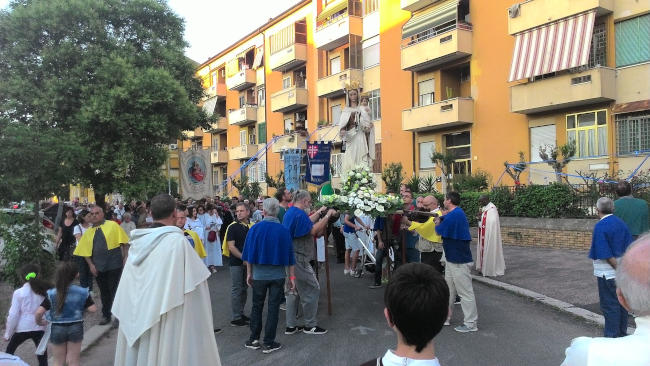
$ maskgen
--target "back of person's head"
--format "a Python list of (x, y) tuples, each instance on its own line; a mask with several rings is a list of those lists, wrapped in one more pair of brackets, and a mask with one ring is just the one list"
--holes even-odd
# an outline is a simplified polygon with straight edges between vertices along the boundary
[(302, 190), (302, 189), (296, 191), (293, 196), (293, 202), (296, 203), (300, 202), (307, 198), (311, 196), (311, 194), (306, 190)]
[(77, 265), (70, 262), (61, 262), (57, 267), (55, 276), (56, 298), (56, 313), (61, 313), (63, 308), (69, 287), (75, 279), (78, 273), (78, 269)]
[(384, 301), (390, 323), (395, 325), (403, 337), (405, 343), (416, 348), (416, 352), (421, 352), (432, 339), (439, 333), (442, 328), (448, 312), (449, 290), (444, 278), (431, 266), (420, 263), (409, 263), (398, 268), (391, 277), (384, 294)]
[(45, 296), (48, 289), (52, 287), (51, 284), (42, 277), (41, 268), (38, 264), (29, 263), (22, 266), (19, 271), (19, 275), (21, 279), (30, 284), (32, 291), (38, 295)]
[(612, 200), (608, 197), (600, 197), (597, 201), (596, 205), (597, 209), (600, 213), (605, 215), (610, 214), (612, 214), (614, 210), (614, 204)]
[(620, 262), (616, 272), (616, 283), (617, 287), (622, 294), (628, 307), (630, 312), (638, 316), (650, 316), (650, 232), (636, 240), (627, 250)]
[(151, 203), (151, 212), (153, 220), (160, 220), (165, 219), (171, 216), (174, 211), (176, 207), (176, 203), (174, 199), (171, 195), (167, 194), (160, 194), (152, 198)]
[(461, 200), (460, 195), (459, 193), (455, 191), (451, 191), (446, 194), (446, 198), (454, 205), (456, 206), (460, 205)]
[(616, 192), (619, 197), (627, 196), (631, 194), (632, 190), (631, 183), (625, 180), (620, 180), (617, 184), (616, 188)]
[(263, 211), (267, 214), (265, 215), (276, 217), (278, 213), (279, 209), (279, 201), (275, 198), (268, 198), (263, 201)]

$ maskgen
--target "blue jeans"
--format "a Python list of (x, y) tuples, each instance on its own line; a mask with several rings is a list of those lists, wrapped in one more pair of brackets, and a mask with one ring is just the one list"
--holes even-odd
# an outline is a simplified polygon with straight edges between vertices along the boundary
[(246, 282), (247, 272), (245, 266), (234, 266), (232, 265), (229, 267), (230, 271), (232, 284), (231, 291), (232, 320), (238, 320), (242, 318), (247, 298), (247, 289), (248, 287)]
[(278, 319), (279, 307), (284, 289), (284, 278), (273, 280), (253, 280), (253, 293), (252, 308), (250, 326), (251, 332), (250, 341), (258, 340), (262, 329), (262, 314), (267, 292), (268, 290), (268, 297), (267, 316), (264, 336), (263, 341), (263, 345), (270, 345), (275, 341)]
[(407, 246), (406, 253), (406, 262), (409, 263), (419, 263), (420, 261), (420, 253), (418, 249), (414, 248), (408, 248)]
[(600, 307), (605, 319), (604, 337), (608, 337), (613, 338), (627, 336), (628, 312), (622, 307), (618, 301), (616, 293), (616, 286), (615, 279), (610, 279), (608, 280), (603, 277), (597, 277), (600, 302)]

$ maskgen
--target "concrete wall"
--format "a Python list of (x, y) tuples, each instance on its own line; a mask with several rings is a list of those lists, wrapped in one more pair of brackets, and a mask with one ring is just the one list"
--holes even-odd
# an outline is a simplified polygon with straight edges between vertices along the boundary
[(597, 219), (561, 219), (539, 218), (507, 217), (500, 217), (502, 239), (504, 244), (522, 246), (541, 247), (559, 249), (575, 249), (588, 251), (591, 245), (591, 240), (593, 228), (598, 221)]

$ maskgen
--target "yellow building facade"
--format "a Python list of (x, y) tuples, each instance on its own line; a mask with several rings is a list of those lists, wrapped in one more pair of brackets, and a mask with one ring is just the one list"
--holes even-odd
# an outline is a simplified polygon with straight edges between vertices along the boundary
[(264, 174), (274, 176), (283, 169), (282, 155), (287, 149), (304, 148), (305, 139), (332, 141), (336, 149), (332, 157), (334, 187), (340, 178), (340, 142), (335, 125), (345, 104), (344, 85), (356, 82), (362, 86), (362, 94), (368, 97), (375, 130), (377, 158), (373, 168), (379, 182), (382, 167), (391, 162), (401, 162), (407, 175), (440, 177), (441, 171), (429, 158), (433, 151), (455, 154), (455, 161), (449, 174), (471, 174), (482, 170), (491, 176), (492, 184), (514, 184), (509, 177), (501, 178), (505, 161), (517, 162), (521, 150), (532, 169), (522, 175), (522, 182), (542, 183), (556, 180), (549, 166), (540, 161), (539, 146), (561, 145), (573, 139), (578, 147), (576, 157), (564, 172), (597, 175), (627, 173), (637, 167), (650, 147), (650, 103), (648, 39), (650, 11), (648, 3), (631, 0), (531, 0), (520, 3), (512, 0), (305, 0), (264, 24), (252, 27), (256, 30), (200, 65), (196, 71), (207, 92), (202, 107), (217, 118), (211, 129), (188, 131), (179, 148), (210, 149), (215, 194), (233, 193), (228, 180), (240, 174), (242, 165), (253, 159), (244, 171), (251, 181), (260, 181), (265, 192)]

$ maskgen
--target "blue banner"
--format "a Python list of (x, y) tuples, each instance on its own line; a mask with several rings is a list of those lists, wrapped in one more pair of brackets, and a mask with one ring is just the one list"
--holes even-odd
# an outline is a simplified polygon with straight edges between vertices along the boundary
[(308, 158), (306, 177), (307, 182), (317, 185), (322, 185), (330, 180), (330, 162), (332, 146), (331, 142), (316, 142), (312, 143), (308, 142), (307, 145), (307, 160)]
[(300, 167), (302, 155), (300, 150), (295, 150), (291, 149), (284, 152), (284, 177), (285, 185), (286, 189), (293, 191), (300, 189)]

